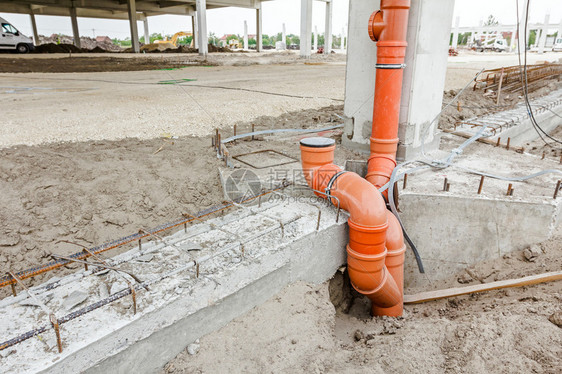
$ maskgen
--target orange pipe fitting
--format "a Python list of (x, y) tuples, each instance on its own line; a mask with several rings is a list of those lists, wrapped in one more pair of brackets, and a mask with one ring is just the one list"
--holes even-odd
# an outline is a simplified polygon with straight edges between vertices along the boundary
[[(395, 224), (398, 220), (389, 220), (385, 202), (380, 192), (370, 183), (355, 173), (345, 171), (333, 164), (334, 140), (324, 138), (307, 138), (300, 141), (301, 155), (303, 169), (308, 175), (307, 181), (310, 187), (334, 197), (330, 200), (334, 205), (339, 201), (340, 207), (351, 214), (348, 220), (349, 230), (349, 242), (347, 246), (348, 270), (352, 285), (359, 292), (367, 296), (372, 302), (374, 315), (386, 315), (395, 314), (402, 309), (403, 292), (401, 279), (395, 280), (391, 271), (386, 264), (388, 255), (386, 239), (389, 231), (389, 223)], [(392, 242), (392, 260), (388, 260), (391, 265), (395, 267), (397, 262), (394, 247), (399, 244)], [(399, 241), (394, 234), (393, 241)], [(316, 193), (323, 198), (329, 197)], [(397, 228), (392, 229), (393, 234)]]
[(381, 0), (381, 10), (372, 14), (369, 23), (368, 31), (372, 40), (377, 42), (377, 63), (372, 132), (370, 140), (371, 155), (368, 162), (368, 171), (366, 179), (378, 188), (387, 183), (396, 164), (396, 153), (398, 142), (398, 130), (401, 94), (405, 53), (407, 44), (406, 40), (408, 16), (410, 5), (410, 0)]

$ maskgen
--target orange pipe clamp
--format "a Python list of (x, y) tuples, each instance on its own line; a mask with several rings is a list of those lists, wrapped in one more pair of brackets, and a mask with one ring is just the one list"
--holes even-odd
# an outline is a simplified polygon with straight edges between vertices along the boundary
[[(353, 287), (372, 301), (372, 311), (374, 315), (400, 316), (402, 312), (403, 294), (403, 280), (404, 244), (401, 229), (396, 218), (387, 210), (383, 197), (376, 187), (355, 173), (344, 171), (333, 163), (335, 144), (333, 139), (316, 137), (303, 139), (300, 143), (303, 171), (310, 187), (338, 199), (341, 209), (347, 210), (350, 214), (348, 221), (349, 229), (349, 242), (347, 246), (348, 270)], [(316, 194), (324, 198), (329, 198), (324, 195)], [(335, 204), (336, 199), (330, 201)]]

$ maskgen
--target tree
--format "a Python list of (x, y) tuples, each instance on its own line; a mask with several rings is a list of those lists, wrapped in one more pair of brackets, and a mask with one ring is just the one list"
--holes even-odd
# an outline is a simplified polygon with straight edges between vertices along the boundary
[(248, 41), (248, 45), (251, 46), (256, 46), (257, 44), (257, 42), (255, 38), (249, 38)]
[(230, 35), (228, 35), (226, 39), (226, 44), (229, 45), (230, 40), (236, 40), (238, 43), (240, 40), (239, 36), (232, 34)]
[(487, 20), (486, 21), (483, 25), (486, 26), (494, 26), (499, 24), (499, 23), (493, 15), (489, 15)]
[(299, 36), (297, 36), (293, 34), (288, 34), (287, 36), (286, 34), (287, 41), (287, 45), (300, 45), (300, 40)]
[(219, 38), (217, 37), (215, 33), (211, 32), (210, 32), (208, 37), (208, 41), (210, 45), (211, 44), (215, 46), (218, 46), (219, 42)]

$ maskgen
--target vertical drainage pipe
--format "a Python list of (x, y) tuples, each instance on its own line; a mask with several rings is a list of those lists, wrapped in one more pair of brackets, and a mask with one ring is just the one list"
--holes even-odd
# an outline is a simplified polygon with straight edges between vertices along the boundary
[(381, 10), (374, 12), (370, 17), (368, 30), (370, 38), (377, 43), (377, 53), (376, 74), (372, 130), (370, 141), (370, 154), (366, 179), (378, 188), (386, 184), (390, 179), (391, 174), (396, 165), (396, 156), (398, 141), (398, 130), (401, 94), (405, 53), (407, 44), (406, 39), (410, 0), (381, 0)]

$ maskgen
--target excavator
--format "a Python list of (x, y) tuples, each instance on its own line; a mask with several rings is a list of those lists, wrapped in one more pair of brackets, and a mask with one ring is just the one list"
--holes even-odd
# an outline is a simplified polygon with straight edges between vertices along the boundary
[[(189, 36), (193, 37), (193, 32), (189, 32), (181, 31), (176, 33), (172, 36), (171, 40), (168, 40), (166, 36), (163, 40), (157, 40), (153, 43), (151, 43), (162, 47), (169, 48), (177, 48), (177, 41), (180, 37), (185, 36)], [(194, 41), (192, 37), (190, 47), (194, 47)]]

